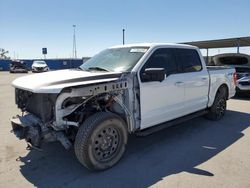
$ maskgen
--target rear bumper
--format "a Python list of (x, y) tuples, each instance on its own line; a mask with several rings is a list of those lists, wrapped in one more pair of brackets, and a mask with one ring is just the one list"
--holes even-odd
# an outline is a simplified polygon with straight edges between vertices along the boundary
[(10, 69), (9, 72), (12, 73), (28, 73), (28, 70), (24, 69)]
[(237, 86), (236, 84), (237, 88), (237, 91), (240, 92), (250, 92), (250, 76), (245, 76), (247, 77), (242, 77), (241, 79), (237, 80)]
[(38, 73), (47, 72), (49, 70), (32, 70), (33, 73)]
[(241, 87), (241, 89), (237, 87), (236, 88), (236, 93), (240, 94), (243, 93), (241, 94), (247, 93), (245, 94), (250, 93), (250, 89), (242, 89)]
[(250, 92), (250, 85), (245, 85), (237, 84), (236, 91), (239, 92)]

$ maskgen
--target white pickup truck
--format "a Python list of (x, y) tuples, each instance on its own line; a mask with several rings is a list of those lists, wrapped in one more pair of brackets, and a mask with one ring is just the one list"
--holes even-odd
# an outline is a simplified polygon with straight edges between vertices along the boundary
[(12, 84), (15, 88), (16, 104), (22, 110), (22, 115), (17, 115), (11, 119), (13, 131), (18, 138), (26, 140), (32, 147), (37, 148), (44, 142), (55, 141), (60, 141), (65, 148), (69, 148), (74, 145), (75, 153), (81, 164), (92, 170), (102, 170), (112, 167), (123, 155), (129, 134), (147, 135), (164, 128), (201, 115), (205, 115), (212, 120), (218, 120), (222, 118), (226, 110), (226, 101), (235, 94), (235, 70), (231, 68), (215, 67), (207, 68), (199, 49), (193, 46), (176, 44), (135, 44), (111, 47), (101, 52), (76, 69), (54, 71), (37, 75), (33, 74), (14, 80)]

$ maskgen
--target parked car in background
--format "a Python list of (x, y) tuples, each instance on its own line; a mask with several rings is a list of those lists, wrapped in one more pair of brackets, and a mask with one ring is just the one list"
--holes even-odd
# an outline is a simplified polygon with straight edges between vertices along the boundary
[(235, 68), (237, 75), (236, 91), (239, 95), (239, 93), (249, 94), (250, 96), (250, 56), (246, 54), (232, 53), (227, 53), (225, 54), (220, 54), (213, 57), (213, 62), (215, 66), (226, 66), (230, 67)]
[(12, 73), (28, 73), (29, 69), (26, 64), (22, 61), (18, 60), (12, 60), (11, 64), (10, 62), (10, 67), (9, 72)]
[(32, 72), (44, 72), (49, 71), (49, 68), (45, 61), (33, 61), (32, 68)]

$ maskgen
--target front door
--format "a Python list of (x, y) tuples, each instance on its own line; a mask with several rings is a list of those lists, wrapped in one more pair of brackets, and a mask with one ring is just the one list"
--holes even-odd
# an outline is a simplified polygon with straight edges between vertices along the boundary
[[(140, 81), (141, 79), (140, 88), (140, 93), (141, 115), (141, 130), (157, 124), (177, 118), (185, 114), (183, 103), (184, 101), (184, 84), (183, 75), (179, 73), (179, 67), (176, 61), (174, 54), (174, 50), (169, 48), (159, 48), (161, 49), (156, 49), (143, 66), (140, 71)], [(161, 82), (151, 81), (145, 81), (142, 76), (146, 68), (164, 68), (166, 71), (166, 75), (165, 79)]]

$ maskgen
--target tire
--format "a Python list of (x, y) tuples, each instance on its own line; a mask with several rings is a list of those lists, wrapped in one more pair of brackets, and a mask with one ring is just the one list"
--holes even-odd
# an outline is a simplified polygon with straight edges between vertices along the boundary
[(208, 119), (216, 121), (216, 120), (220, 120), (225, 115), (227, 103), (226, 102), (226, 92), (227, 92), (225, 87), (221, 87), (218, 91), (216, 95), (215, 99), (212, 106), (209, 109), (209, 111), (207, 115), (206, 116)]
[(120, 159), (124, 153), (127, 142), (128, 135), (125, 123), (122, 118), (115, 114), (107, 112), (98, 112), (87, 119), (80, 127), (77, 133), (74, 145), (75, 153), (77, 158), (82, 165), (91, 170), (104, 170), (109, 168), (115, 165)]

